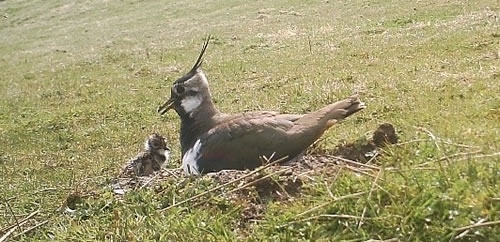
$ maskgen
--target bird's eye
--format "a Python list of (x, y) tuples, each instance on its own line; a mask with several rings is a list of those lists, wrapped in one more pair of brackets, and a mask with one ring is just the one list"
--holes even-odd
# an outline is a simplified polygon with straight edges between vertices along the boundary
[(176, 93), (181, 94), (185, 92), (185, 88), (182, 86), (179, 85), (175, 87), (176, 89)]
[(151, 145), (153, 148), (157, 148), (161, 146), (160, 141), (156, 141), (156, 140), (152, 142), (151, 141)]

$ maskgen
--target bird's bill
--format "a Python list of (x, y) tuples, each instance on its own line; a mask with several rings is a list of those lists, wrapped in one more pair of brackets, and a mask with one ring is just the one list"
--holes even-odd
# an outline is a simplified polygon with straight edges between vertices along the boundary
[(168, 111), (173, 108), (174, 100), (171, 98), (169, 99), (158, 108), (157, 112), (161, 115), (162, 115)]

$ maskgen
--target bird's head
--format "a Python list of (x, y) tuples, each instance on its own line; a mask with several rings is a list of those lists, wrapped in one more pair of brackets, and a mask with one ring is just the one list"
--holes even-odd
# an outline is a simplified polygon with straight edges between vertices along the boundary
[(205, 103), (208, 101), (212, 101), (207, 78), (201, 69), (203, 61), (203, 56), (208, 46), (210, 36), (208, 36), (204, 43), (204, 44), (196, 62), (189, 72), (175, 81), (171, 89), (170, 98), (158, 108), (158, 112), (161, 116), (171, 109), (173, 109), (180, 115), (178, 116), (190, 115), (201, 107)]
[(167, 145), (166, 139), (162, 136), (156, 133), (152, 133), (147, 139), (144, 145), (146, 150), (152, 152), (157, 153), (162, 155), (170, 150), (168, 146)]

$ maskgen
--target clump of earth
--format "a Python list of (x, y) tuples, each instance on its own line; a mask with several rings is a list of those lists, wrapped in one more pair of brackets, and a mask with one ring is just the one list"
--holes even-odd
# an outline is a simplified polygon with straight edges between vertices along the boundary
[(373, 133), (372, 138), (367, 140), (364, 138), (358, 139), (357, 141), (338, 145), (332, 152), (332, 155), (341, 157), (350, 160), (358, 162), (365, 163), (376, 158), (379, 154), (379, 150), (387, 146), (395, 144), (398, 142), (399, 138), (393, 125), (389, 123), (384, 123), (379, 126)]

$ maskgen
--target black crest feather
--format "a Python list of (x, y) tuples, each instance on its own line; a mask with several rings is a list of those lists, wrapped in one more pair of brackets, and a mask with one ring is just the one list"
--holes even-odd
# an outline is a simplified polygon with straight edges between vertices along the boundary
[(210, 36), (209, 34), (204, 42), (204, 43), (198, 58), (196, 62), (192, 68), (190, 72), (196, 72), (197, 69), (200, 68), (203, 62), (203, 56), (208, 46), (209, 42), (211, 38), (211, 34)]

